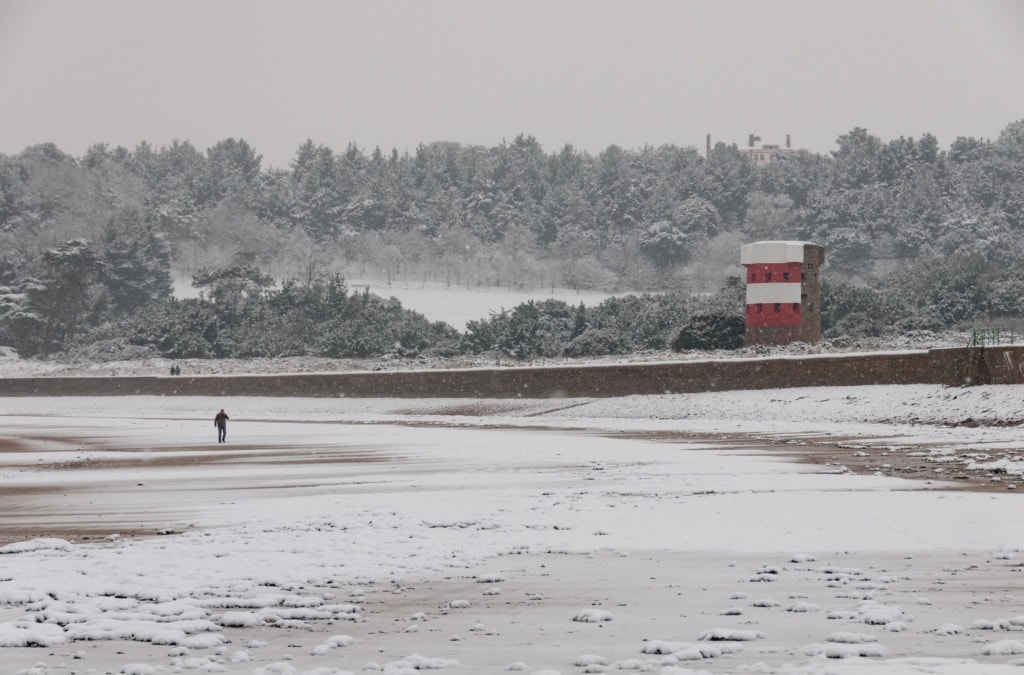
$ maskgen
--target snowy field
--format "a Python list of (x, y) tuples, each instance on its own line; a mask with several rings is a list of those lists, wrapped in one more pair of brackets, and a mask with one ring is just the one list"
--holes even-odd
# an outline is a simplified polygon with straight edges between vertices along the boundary
[[(260, 674), (575, 673), (995, 674), (1024, 672), (1024, 501), (1016, 488), (1024, 475), (1024, 385), (952, 389), (890, 386), (798, 389), (603, 399), (497, 400), (201, 398), (0, 398), (0, 672), (32, 675), (104, 673), (134, 674), (219, 672)], [(227, 445), (218, 445), (211, 418), (223, 406), (231, 416)]]

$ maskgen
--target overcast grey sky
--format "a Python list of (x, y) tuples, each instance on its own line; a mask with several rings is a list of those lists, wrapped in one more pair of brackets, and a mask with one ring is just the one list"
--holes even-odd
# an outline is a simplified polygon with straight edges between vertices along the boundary
[(133, 148), (142, 140), (164, 146), (174, 139), (189, 140), (201, 150), (227, 137), (244, 138), (264, 156), (264, 165), (286, 166), (306, 137), (341, 151), (350, 140), (365, 148), (413, 150), (418, 143), (444, 140), (492, 146), (521, 133), (534, 135), (549, 153), (568, 143), (595, 153), (614, 143), (627, 148), (669, 143), (703, 149), (705, 136), (742, 145), (753, 131), (767, 143), (783, 141), (789, 132), (796, 146), (827, 153), (839, 135), (858, 125), (885, 139), (932, 132), (944, 147), (960, 135), (994, 138), (1008, 123), (1024, 116), (1024, 2), (1017, 0), (828, 0), (750, 1), (460, 0), (356, 1), (185, 0), (0, 0), (0, 154), (14, 154), (33, 144), (50, 141), (77, 157), (96, 141)]

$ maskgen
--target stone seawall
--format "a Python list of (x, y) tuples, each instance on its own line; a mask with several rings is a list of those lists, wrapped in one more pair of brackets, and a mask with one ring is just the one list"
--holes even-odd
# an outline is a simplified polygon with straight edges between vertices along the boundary
[(997, 384), (1024, 384), (1024, 347), (1007, 346), (976, 350), (968, 360), (963, 349), (748, 359), (731, 359), (641, 364), (404, 371), (261, 375), (0, 378), (0, 396), (117, 396), (140, 395), (330, 397), (491, 398), (606, 397), (630, 395), (795, 387), (897, 384), (941, 384), (958, 358), (967, 371), (957, 376), (963, 381), (976, 380)]

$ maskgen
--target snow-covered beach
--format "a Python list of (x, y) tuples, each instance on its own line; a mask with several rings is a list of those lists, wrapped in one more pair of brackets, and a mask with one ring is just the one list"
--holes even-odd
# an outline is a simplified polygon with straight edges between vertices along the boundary
[[(1021, 497), (1024, 385), (948, 389), (926, 386), (794, 389), (605, 399), (522, 400), (199, 398), (14, 398), (1, 401), (0, 673), (392, 673), (732, 673), (1003, 673), (1024, 665), (1024, 542)], [(231, 415), (227, 445), (218, 446), (211, 418), (221, 406)]]

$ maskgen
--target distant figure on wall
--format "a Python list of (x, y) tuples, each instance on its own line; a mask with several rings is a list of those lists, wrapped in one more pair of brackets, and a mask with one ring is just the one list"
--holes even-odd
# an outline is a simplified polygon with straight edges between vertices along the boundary
[(218, 443), (226, 443), (226, 424), (229, 418), (229, 417), (222, 408), (216, 416), (215, 415), (214, 423), (218, 430)]

